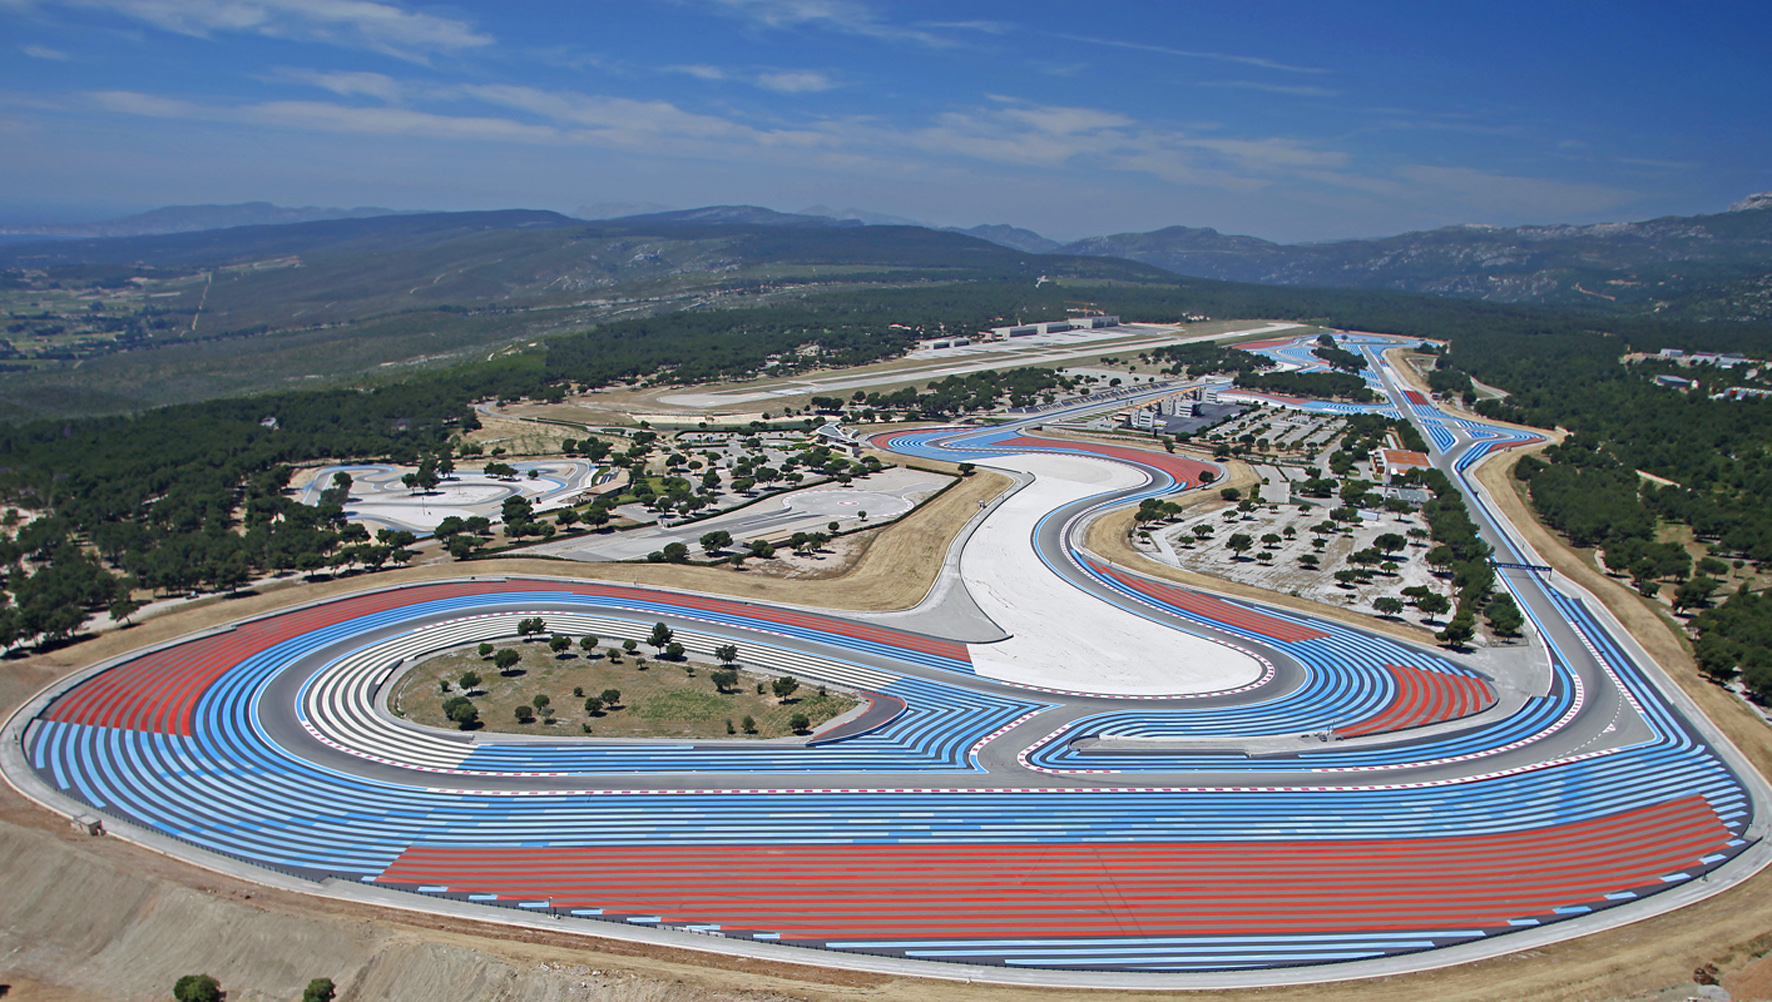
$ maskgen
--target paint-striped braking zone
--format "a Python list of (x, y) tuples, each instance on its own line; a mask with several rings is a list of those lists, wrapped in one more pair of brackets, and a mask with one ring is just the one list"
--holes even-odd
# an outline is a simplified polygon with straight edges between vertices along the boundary
[[(1179, 629), (1207, 630), (1297, 670), (1247, 691), (1139, 699), (1021, 689), (974, 675), (966, 645), (819, 613), (603, 583), (504, 579), (427, 584), (354, 596), (248, 622), (126, 661), (74, 685), (42, 710), (23, 734), (28, 762), (41, 782), (107, 816), (261, 867), (542, 914), (911, 959), (1066, 970), (1208, 972), (1351, 962), (1477, 942), (1626, 905), (1701, 878), (1748, 848), (1754, 811), (1748, 789), (1575, 600), (1557, 606), (1606, 671), (1585, 676), (1554, 655), (1547, 690), (1500, 705), (1490, 681), (1438, 653), (1295, 612), (1163, 584), (1089, 558), (1067, 543), (1044, 556), (1122, 607)], [(373, 707), (393, 662), (500, 633), (532, 613), (602, 636), (639, 636), (663, 618), (698, 652), (729, 639), (754, 659), (903, 701), (905, 710), (869, 730), (806, 747), (729, 742), (505, 741), (410, 729)], [(949, 428), (881, 436), (876, 445), (951, 460), (1033, 451), (1081, 452), (1147, 469), (1154, 494), (1198, 483), (1202, 463), (1134, 449), (1025, 437), (1016, 431)], [(1641, 723), (1629, 742), (1558, 742), (1609, 685)], [(1298, 740), (1295, 753), (1250, 755), (1239, 740)], [(1467, 438), (1510, 444), (1520, 433), (1459, 426)]]

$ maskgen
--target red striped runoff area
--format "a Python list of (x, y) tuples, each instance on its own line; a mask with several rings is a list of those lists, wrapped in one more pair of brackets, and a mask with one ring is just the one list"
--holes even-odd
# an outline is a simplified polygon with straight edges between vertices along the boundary
[(669, 605), (688, 614), (705, 613), (841, 634), (905, 650), (970, 662), (965, 644), (830, 617), (713, 598), (633, 587), (514, 579), (423, 585), (348, 598), (243, 623), (231, 630), (144, 655), (80, 685), (49, 708), (44, 720), (189, 736), (198, 701), (208, 687), (241, 661), (301, 634), (366, 615), (433, 600), (484, 594), (531, 592), (552, 592), (607, 598), (628, 603)]
[(1465, 717), (1487, 709), (1496, 703), (1496, 697), (1486, 682), (1478, 678), (1426, 671), (1408, 666), (1385, 665), (1395, 681), (1396, 694), (1391, 704), (1377, 716), (1340, 730), (1341, 736), (1350, 737), (1404, 729)]
[[(1505, 835), (1302, 842), (835, 846), (747, 844), (668, 848), (491, 848), (416, 846), (407, 850), (377, 879), (381, 882), (549, 903), (554, 908), (601, 908), (606, 916), (648, 916), (664, 923), (768, 931), (789, 939), (820, 941), (859, 937), (959, 940), (1006, 935), (1084, 937), (1293, 934), (1379, 928), (1401, 930), (1497, 927), (1626, 888), (1660, 886), (1663, 877), (1722, 847), (1733, 836), (1702, 798), (1693, 797), (1589, 821)], [(1569, 859), (1606, 846), (1602, 864), (1571, 868)]]
[(1019, 448), (1047, 450), (1060, 448), (1068, 452), (1121, 460), (1133, 464), (1159, 469), (1180, 481), (1192, 484), (1199, 483), (1201, 473), (1217, 474), (1217, 469), (1213, 464), (1157, 451), (1117, 446), (1093, 442), (1068, 441), (1021, 435), (995, 440), (990, 447), (994, 451), (1013, 451)]

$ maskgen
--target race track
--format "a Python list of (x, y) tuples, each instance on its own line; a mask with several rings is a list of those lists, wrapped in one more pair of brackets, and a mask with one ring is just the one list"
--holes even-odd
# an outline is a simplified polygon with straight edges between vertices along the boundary
[[(461, 914), (533, 916), (574, 928), (849, 966), (1040, 983), (1159, 986), (1304, 981), (1406, 970), (1499, 953), (1669, 909), (1740, 881), (1763, 865), (1763, 784), (1588, 597), (1526, 569), (1499, 575), (1534, 625), (1532, 642), (1501, 676), (1468, 657), (1317, 618), (1165, 584), (1083, 550), (1084, 529), (1102, 511), (1197, 485), (1210, 464), (1161, 452), (1044, 438), (1024, 424), (882, 434), (872, 444), (900, 454), (1001, 468), (1023, 484), (965, 535), (958, 570), (975, 603), (1010, 639), (971, 644), (821, 612), (584, 581), (486, 577), (373, 591), (266, 616), (94, 667), (41, 695), (8, 722), (7, 778), (47, 805), (101, 815), (114, 831), (178, 854), (316, 881), (309, 889)], [(866, 722), (804, 743), (541, 740), (423, 729), (392, 716), (379, 703), (393, 673), (424, 653), (515, 635), (518, 620), (535, 614), (559, 632), (640, 639), (662, 621), (696, 654), (735, 642), (744, 662), (871, 693)], [(1396, 341), (1364, 334), (1347, 340), (1372, 362), (1370, 380), (1435, 443), (1434, 462), (1459, 482), (1500, 562), (1541, 564), (1463, 475), (1482, 456), (1531, 437), (1445, 412), (1397, 385), (1378, 352)], [(1300, 340), (1263, 348), (1298, 356)]]

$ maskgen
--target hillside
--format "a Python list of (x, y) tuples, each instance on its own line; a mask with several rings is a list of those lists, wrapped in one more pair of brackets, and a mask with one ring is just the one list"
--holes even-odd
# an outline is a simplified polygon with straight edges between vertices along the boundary
[(1378, 239), (1291, 245), (1185, 226), (1083, 239), (1058, 248), (1059, 253), (1107, 255), (1145, 262), (1182, 275), (1266, 284), (1408, 291), (1502, 302), (1573, 306), (1631, 313), (1656, 313), (1693, 320), (1772, 320), (1772, 196), (1759, 194), (1717, 214), (1581, 226), (1457, 226)]
[(905, 226), (863, 226), (744, 207), (716, 208), (594, 222), (529, 210), (399, 215), (120, 238), (53, 241), (0, 247), (0, 311), (9, 314), (0, 354), (0, 418), (110, 412), (213, 396), (314, 385), (313, 381), (396, 375), (405, 367), (457, 364), (516, 344), (581, 329), (609, 319), (715, 306), (769, 304), (823, 291), (984, 280), (1032, 284), (1041, 275), (1139, 283), (1172, 281), (1160, 268), (1116, 259), (1032, 255), (966, 235)]

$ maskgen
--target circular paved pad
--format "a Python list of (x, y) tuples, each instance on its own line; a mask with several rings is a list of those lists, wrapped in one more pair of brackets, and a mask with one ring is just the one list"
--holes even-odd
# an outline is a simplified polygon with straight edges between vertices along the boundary
[(785, 501), (783, 506), (793, 511), (807, 514), (847, 518), (854, 518), (864, 511), (870, 519), (894, 517), (910, 510), (913, 506), (909, 500), (896, 495), (857, 490), (804, 491)]

